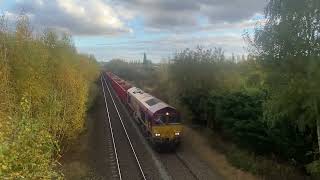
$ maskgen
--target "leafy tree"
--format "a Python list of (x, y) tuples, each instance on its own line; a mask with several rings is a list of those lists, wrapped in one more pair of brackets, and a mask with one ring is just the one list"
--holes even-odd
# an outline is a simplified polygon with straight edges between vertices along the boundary
[(320, 153), (320, 85), (319, 81), (320, 77), (320, 38), (319, 34), (320, 30), (320, 4), (318, 0), (271, 0), (268, 4), (265, 12), (267, 20), (265, 25), (262, 29), (258, 29), (255, 34), (254, 45), (256, 48), (263, 67), (266, 73), (266, 84), (271, 95), (265, 105), (266, 109), (265, 114), (265, 118), (273, 122), (288, 119), (293, 123), (301, 130), (307, 130), (308, 128), (315, 129), (317, 134), (318, 153)]
[(234, 62), (225, 59), (223, 51), (219, 48), (213, 49), (204, 49), (199, 47), (194, 50), (188, 49), (176, 54), (172, 60), (169, 69), (169, 78), (175, 85), (176, 89), (176, 94), (182, 105), (186, 105), (188, 109), (192, 112), (194, 121), (206, 125), (209, 127), (213, 127), (213, 121), (209, 120), (212, 118), (211, 113), (208, 108), (208, 100), (207, 98), (210, 92), (213, 91), (218, 94), (226, 90), (237, 89), (242, 85), (239, 75), (239, 71), (237, 71), (238, 65)]

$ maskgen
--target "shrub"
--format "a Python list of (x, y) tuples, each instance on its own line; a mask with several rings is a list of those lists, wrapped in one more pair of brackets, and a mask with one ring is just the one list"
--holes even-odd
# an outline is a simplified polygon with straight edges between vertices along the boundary
[(319, 179), (320, 177), (320, 160), (315, 160), (317, 161), (313, 161), (313, 162), (308, 164), (307, 166), (306, 164), (306, 168), (308, 172), (309, 173), (310, 173), (314, 179)]
[(233, 166), (238, 167), (238, 168), (243, 170), (253, 172), (251, 173), (257, 174), (258, 172), (256, 165), (254, 156), (253, 155), (246, 151), (242, 151), (235, 148), (227, 153), (227, 158), (228, 160)]
[(221, 95), (214, 95), (209, 98), (209, 104), (215, 112), (215, 120), (219, 130), (219, 127), (222, 132), (243, 148), (254, 152), (258, 154), (275, 154), (283, 159), (305, 163), (312, 161), (312, 157), (307, 155), (308, 152), (314, 141), (314, 139), (308, 132), (302, 133), (288, 121), (280, 121), (272, 125), (270, 125), (267, 121), (263, 120), (263, 104), (265, 97), (265, 93), (263, 92), (251, 94), (245, 91), (229, 93)]

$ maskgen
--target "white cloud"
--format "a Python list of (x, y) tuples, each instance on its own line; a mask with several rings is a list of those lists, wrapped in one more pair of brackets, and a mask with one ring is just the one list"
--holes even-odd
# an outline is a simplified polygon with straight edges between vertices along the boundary
[[(132, 31), (125, 23), (138, 17), (142, 19), (145, 30), (174, 32), (185, 31), (192, 31), (202, 29), (219, 29), (227, 27), (233, 27), (240, 28), (245, 25), (250, 26), (248, 20), (257, 13), (261, 13), (267, 1), (267, 0), (186, 0), (181, 1), (177, 0), (118, 0), (116, 1), (106, 0), (16, 0), (14, 13), (18, 13), (22, 10), (32, 15), (34, 23), (38, 25), (57, 28), (78, 35), (97, 35), (126, 33)], [(202, 23), (205, 18), (207, 22), (206, 26)]]
[(197, 28), (198, 31), (209, 31), (216, 30), (214, 31), (223, 30), (243, 30), (252, 29), (258, 26), (258, 27), (263, 25), (266, 23), (266, 19), (253, 19), (253, 17), (258, 16), (262, 16), (259, 14), (255, 14), (254, 16), (249, 19), (242, 20), (237, 22), (231, 22), (233, 23), (227, 22), (218, 22), (214, 24), (206, 24)]
[[(170, 56), (176, 51), (186, 48), (195, 48), (198, 44), (208, 48), (221, 47), (229, 54), (233, 53), (237, 54), (241, 54), (245, 53), (245, 43), (241, 35), (245, 29), (252, 29), (257, 24), (263, 24), (264, 20), (260, 13), (262, 12), (267, 0), (89, 0), (17, 0), (14, 4), (14, 10), (9, 10), (8, 14), (12, 15), (19, 14), (22, 9), (31, 17), (33, 23), (37, 26), (54, 28), (68, 32), (79, 37), (84, 37), (81, 35), (116, 35), (131, 32), (129, 24), (140, 32), (121, 37), (119, 41), (130, 41), (116, 44), (112, 40), (110, 45), (102, 46), (91, 44), (86, 42), (77, 44), (79, 49), (84, 52), (94, 52), (100, 60), (105, 59), (113, 58), (121, 56), (130, 59), (139, 59), (143, 52), (147, 52), (150, 58), (157, 60)], [(155, 40), (147, 39), (150, 34), (153, 38), (160, 34), (159, 38)], [(137, 38), (143, 37), (143, 42)], [(136, 37), (130, 40), (131, 35)], [(141, 35), (145, 32), (145, 36)]]
[(265, 6), (268, 0), (118, 0), (117, 5), (121, 6), (126, 12), (130, 12), (143, 18), (145, 24), (147, 28), (156, 31), (160, 30), (173, 31), (173, 32), (192, 28), (202, 25), (198, 18), (201, 17), (206, 18), (210, 24), (216, 24), (229, 23), (227, 24), (237, 23), (249, 19), (257, 13), (262, 13)]
[(44, 26), (61, 30), (66, 31), (72, 34), (81, 35), (112, 35), (131, 31), (120, 17), (120, 15), (115, 11), (111, 5), (102, 0), (79, 1), (77, 0), (17, 0), (14, 10), (14, 13), (19, 13), (20, 11), (24, 11), (30, 15), (31, 13), (32, 21), (35, 25)]
[(212, 35), (200, 36), (188, 37), (188, 35), (176, 35), (167, 37), (165, 41), (166, 43), (162, 45), (166, 46), (171, 46), (171, 48), (176, 50), (177, 51), (184, 50), (182, 49), (189, 48), (194, 48), (199, 45), (205, 48), (209, 48), (222, 47), (226, 54), (226, 55), (230, 55), (232, 53), (238, 54), (242, 54), (246, 52), (244, 48), (246, 44), (244, 40), (241, 35), (229, 33), (230, 34), (218, 35)]
[(143, 53), (146, 52), (149, 58), (155, 62), (160, 62), (161, 59), (171, 57), (176, 52), (182, 51), (187, 48), (195, 49), (198, 45), (205, 48), (212, 48), (221, 47), (225, 52), (225, 56), (231, 56), (232, 52), (233, 54), (238, 55), (246, 54), (246, 43), (240, 34), (231, 33), (227, 33), (222, 35), (193, 35), (193, 36), (188, 33), (182, 34), (172, 34), (165, 37), (155, 39), (151, 40), (142, 40), (144, 41), (134, 40), (128, 41), (115, 43), (97, 44), (96, 45), (84, 44), (78, 48), (83, 52), (90, 52), (95, 54), (99, 60), (109, 60), (113, 58), (123, 58), (128, 60), (139, 59), (141, 60)]

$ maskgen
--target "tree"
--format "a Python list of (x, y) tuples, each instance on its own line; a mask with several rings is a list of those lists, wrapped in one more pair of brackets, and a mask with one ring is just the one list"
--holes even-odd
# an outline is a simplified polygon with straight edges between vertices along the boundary
[(235, 72), (236, 63), (231, 61), (226, 61), (223, 52), (221, 48), (209, 49), (199, 47), (195, 49), (186, 49), (181, 52), (177, 53), (171, 61), (169, 72), (170, 81), (176, 85), (175, 94), (179, 101), (188, 108), (188, 109), (193, 115), (194, 122), (212, 127), (213, 125), (208, 107), (208, 94), (212, 91), (219, 93), (224, 90), (229, 89), (238, 89), (239, 76)]
[(320, 30), (320, 4), (318, 0), (270, 0), (265, 10), (266, 19), (267, 19), (265, 26), (261, 29), (257, 29), (255, 33), (254, 46), (257, 51), (257, 56), (261, 59), (261, 63), (266, 73), (266, 84), (269, 91), (269, 99), (266, 103), (265, 118), (271, 121), (285, 120), (289, 119), (294, 124), (302, 131), (307, 128), (316, 129), (317, 137), (318, 151), (320, 152), (320, 85), (319, 81), (320, 77), (320, 38), (319, 34)]

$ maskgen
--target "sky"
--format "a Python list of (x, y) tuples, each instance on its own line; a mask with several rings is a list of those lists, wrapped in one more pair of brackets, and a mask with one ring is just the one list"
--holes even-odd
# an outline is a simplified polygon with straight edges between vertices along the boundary
[(36, 30), (51, 28), (59, 32), (65, 32), (72, 35), (78, 52), (92, 54), (100, 61), (106, 61), (117, 58), (128, 60), (142, 60), (144, 52), (148, 58), (154, 62), (159, 62), (164, 59), (172, 57), (175, 53), (187, 48), (194, 48), (198, 46), (206, 48), (222, 48), (227, 56), (233, 54), (238, 55), (247, 54), (247, 43), (242, 36), (246, 32), (253, 33), (255, 27), (263, 24), (264, 20), (263, 10), (268, 0), (89, 0), (0, 0), (0, 13), (5, 14), (8, 19), (13, 19), (22, 12), (26, 13), (29, 17), (32, 25)]

